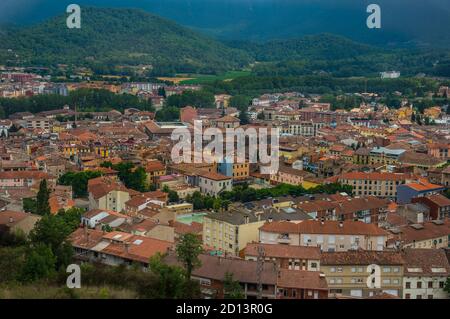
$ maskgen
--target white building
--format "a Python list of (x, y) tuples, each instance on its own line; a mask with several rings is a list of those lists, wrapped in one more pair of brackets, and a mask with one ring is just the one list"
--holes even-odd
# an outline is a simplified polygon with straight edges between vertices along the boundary
[(403, 299), (445, 299), (449, 298), (448, 294), (444, 291), (446, 280), (450, 273), (450, 266), (444, 250), (442, 249), (404, 249), (404, 260), (405, 258), (403, 285)]
[(215, 196), (219, 195), (222, 191), (232, 191), (232, 178), (218, 173), (210, 172), (206, 172), (199, 175), (198, 181), (201, 193), (206, 194), (211, 196)]

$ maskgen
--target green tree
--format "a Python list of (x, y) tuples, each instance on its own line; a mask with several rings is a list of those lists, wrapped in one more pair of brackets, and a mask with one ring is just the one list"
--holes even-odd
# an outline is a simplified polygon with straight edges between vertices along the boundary
[(191, 277), (192, 271), (196, 268), (201, 266), (201, 262), (198, 256), (203, 252), (202, 243), (201, 241), (196, 235), (189, 233), (182, 235), (176, 247), (177, 257), (178, 260), (183, 263), (186, 271), (186, 276), (189, 280)]
[(36, 199), (36, 213), (40, 215), (45, 215), (50, 214), (50, 210), (49, 199), (50, 191), (47, 187), (47, 182), (44, 178), (40, 183), (39, 190)]
[(79, 198), (88, 196), (87, 188), (89, 180), (95, 178), (100, 177), (102, 174), (98, 171), (84, 171), (80, 172), (68, 172), (64, 174), (58, 179), (58, 184), (63, 185), (72, 186), (73, 194), (74, 192), (74, 197)]
[(176, 191), (170, 190), (168, 193), (168, 198), (169, 202), (174, 203), (178, 202), (180, 199), (178, 193)]
[(66, 223), (65, 219), (58, 215), (60, 214), (54, 215), (49, 214), (42, 217), (40, 221), (36, 223), (35, 227), (31, 232), (29, 236), (32, 245), (45, 244), (52, 250), (52, 252), (57, 259), (56, 265), (58, 268), (70, 264), (73, 253), (73, 250), (71, 245), (67, 239), (69, 235), (73, 230), (71, 223)]
[(450, 277), (448, 277), (445, 284), (444, 288), (444, 292), (445, 290), (449, 295), (450, 293)]
[(174, 299), (179, 298), (183, 298), (184, 285), (186, 280), (185, 273), (181, 267), (173, 266), (168, 265), (162, 262), (162, 255), (158, 253), (154, 256), (150, 258), (149, 266), (152, 273), (155, 274), (158, 280), (151, 287), (145, 286), (138, 289), (140, 297), (147, 298)]
[(23, 206), (23, 210), (26, 212), (32, 213), (36, 214), (36, 199), (34, 198), (23, 198), (22, 200)]
[(34, 281), (40, 279), (49, 277), (55, 273), (56, 258), (53, 253), (50, 247), (42, 243), (39, 243), (34, 246), (30, 248), (26, 256), (21, 276), (21, 281), (28, 282)]
[(239, 116), (240, 124), (243, 125), (249, 124), (249, 119), (248, 114), (246, 110), (242, 110), (239, 112)]
[(233, 107), (234, 107), (240, 110), (247, 109), (251, 101), (251, 98), (247, 96), (243, 95), (236, 95), (230, 98), (230, 106)]
[(139, 167), (134, 170), (134, 171), (130, 173), (126, 183), (126, 186), (132, 189), (140, 192), (144, 192), (148, 190), (147, 181), (146, 183), (147, 177), (147, 175), (144, 168), (143, 167)]
[(225, 275), (223, 288), (224, 298), (227, 299), (242, 299), (245, 297), (244, 294), (242, 287), (238, 281), (233, 280), (233, 274), (226, 271)]

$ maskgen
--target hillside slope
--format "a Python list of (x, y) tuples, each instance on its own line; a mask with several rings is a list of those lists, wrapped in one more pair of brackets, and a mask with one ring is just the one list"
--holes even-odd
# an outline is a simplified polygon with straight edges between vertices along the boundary
[(18, 63), (28, 65), (44, 65), (67, 64), (84, 65), (100, 69), (108, 66), (119, 65), (133, 65), (152, 64), (155, 68), (153, 74), (165, 74), (179, 72), (214, 73), (241, 67), (247, 65), (251, 60), (250, 56), (242, 51), (229, 48), (219, 42), (165, 19), (143, 11), (130, 9), (83, 8), (81, 29), (67, 29), (65, 16), (59, 16), (39, 24), (15, 30), (4, 30), (0, 35), (0, 58), (10, 60), (1, 62)]

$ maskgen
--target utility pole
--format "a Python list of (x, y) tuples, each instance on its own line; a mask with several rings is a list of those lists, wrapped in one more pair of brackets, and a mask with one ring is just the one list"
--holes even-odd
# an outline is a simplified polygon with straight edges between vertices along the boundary
[(264, 249), (262, 245), (259, 245), (257, 251), (258, 249), (257, 269), (257, 276), (258, 288), (257, 286), (258, 292), (257, 299), (262, 299), (262, 275), (264, 268), (264, 258), (265, 254)]

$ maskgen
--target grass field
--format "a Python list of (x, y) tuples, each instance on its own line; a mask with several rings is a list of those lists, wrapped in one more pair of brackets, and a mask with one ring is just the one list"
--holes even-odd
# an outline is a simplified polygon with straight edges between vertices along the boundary
[(251, 71), (230, 71), (220, 75), (212, 75), (190, 74), (185, 76), (190, 78), (191, 79), (187, 79), (180, 82), (180, 84), (203, 84), (213, 82), (218, 80), (221, 81), (229, 81), (234, 79), (238, 77), (246, 76), (250, 75)]
[(59, 287), (48, 285), (41, 286), (36, 284), (30, 284), (27, 285), (0, 286), (0, 299), (135, 299), (136, 297), (135, 293), (128, 290), (105, 286), (101, 287), (83, 287), (80, 289), (71, 289), (63, 287)]

